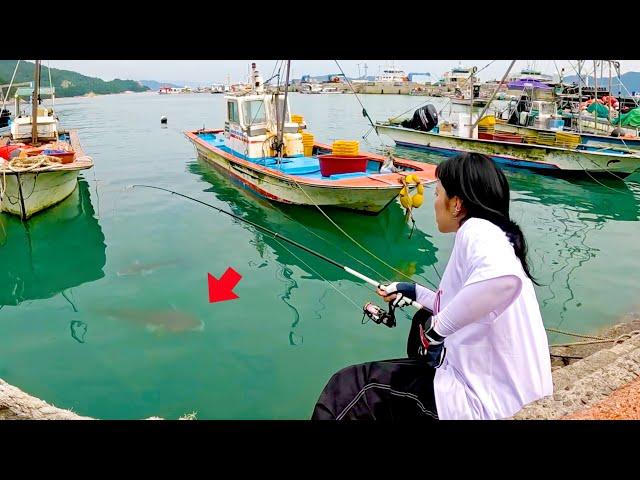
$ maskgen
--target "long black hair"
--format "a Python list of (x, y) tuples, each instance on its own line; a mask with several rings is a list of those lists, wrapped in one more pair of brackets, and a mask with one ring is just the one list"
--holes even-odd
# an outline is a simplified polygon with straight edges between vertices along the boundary
[(527, 261), (527, 245), (523, 234), (520, 228), (509, 216), (510, 197), (510, 188), (506, 177), (488, 156), (476, 153), (461, 153), (444, 161), (437, 166), (435, 173), (449, 198), (457, 196), (461, 199), (466, 210), (466, 215), (462, 222), (473, 217), (480, 218), (490, 221), (504, 231), (512, 244), (516, 255), (520, 261), (523, 269), (526, 274), (535, 284), (539, 285), (530, 273)]

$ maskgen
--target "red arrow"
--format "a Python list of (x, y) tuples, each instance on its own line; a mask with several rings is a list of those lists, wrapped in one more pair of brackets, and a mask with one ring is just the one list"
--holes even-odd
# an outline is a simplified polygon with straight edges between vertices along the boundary
[(239, 298), (232, 290), (240, 280), (242, 276), (236, 272), (233, 268), (229, 267), (220, 278), (219, 280), (217, 279), (208, 272), (208, 279), (209, 301), (211, 303)]

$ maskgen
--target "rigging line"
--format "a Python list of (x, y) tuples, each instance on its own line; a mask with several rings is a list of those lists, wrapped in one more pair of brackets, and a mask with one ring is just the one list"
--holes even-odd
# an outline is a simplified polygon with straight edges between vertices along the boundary
[(556, 60), (553, 60), (553, 62), (559, 77), (559, 79), (562, 83), (562, 76), (560, 72), (560, 69), (558, 68)]
[[(300, 189), (320, 212), (342, 233), (359, 247), (374, 258), (387, 267), (414, 282), (413, 278), (407, 275), (389, 264), (369, 250), (351, 236), (343, 229), (338, 225), (323, 211), (321, 207), (317, 205), (309, 195), (295, 179), (293, 180)], [(437, 289), (436, 285), (424, 276), (417, 274), (426, 281), (433, 287)]]
[[(143, 184), (134, 184), (129, 188), (140, 187), (155, 189), (165, 191), (199, 203), (231, 217), (236, 220), (249, 224), (271, 235), (275, 238), (279, 238), (341, 269), (359, 278), (365, 282), (376, 287), (381, 286), (380, 282), (376, 281), (349, 267), (341, 264), (334, 260), (296, 241), (290, 239), (261, 225), (227, 211), (219, 208), (211, 204), (190, 196), (166, 188)], [(412, 301), (411, 305), (417, 309), (424, 308), (418, 302)]]
[[(328, 244), (334, 246), (331, 242), (307, 227), (302, 223), (278, 209), (276, 207), (269, 203), (269, 207), (275, 211), (282, 214), (286, 218), (300, 226), (308, 232)], [(342, 252), (374, 273), (380, 278), (386, 282), (390, 282), (388, 278), (376, 270), (345, 250), (342, 250)]]
[(379, 139), (379, 140), (382, 145), (381, 150), (385, 152), (390, 156), (392, 155), (390, 149), (386, 146), (379, 133), (373, 121), (369, 115), (366, 109), (354, 89), (351, 83), (337, 60), (334, 60), (348, 84), (361, 107), (363, 108), (362, 113), (369, 121)]
[(349, 297), (343, 292), (339, 289), (330, 281), (325, 278), (318, 272), (310, 266), (303, 260), (297, 255), (289, 249), (281, 242), (275, 237), (273, 237), (276, 241), (292, 255), (302, 263), (314, 273), (319, 276), (322, 280), (328, 283), (335, 290), (342, 296), (359, 310), (362, 310), (362, 306), (361, 306), (356, 303)]
[[(618, 193), (625, 191), (621, 189), (616, 189), (609, 186), (597, 180), (580, 162), (577, 158), (575, 160), (585, 173), (596, 182), (604, 187), (609, 189)], [(624, 181), (625, 180), (618, 176), (614, 174), (616, 173), (611, 172), (607, 169), (605, 169), (606, 172), (609, 173), (618, 179), (622, 181)]]
[[(432, 97), (428, 100), (423, 102), (413, 107), (412, 107), (397, 115), (392, 117), (389, 117), (389, 120), (394, 120), (398, 118), (412, 110), (414, 110), (428, 103), (433, 101)], [(444, 109), (450, 101), (448, 97), (444, 105), (440, 111), (439, 114), (441, 114)]]
[[(428, 103), (432, 101), (431, 99), (421, 103), (415, 107), (413, 107), (395, 116), (391, 117), (390, 116), (390, 120), (393, 120), (398, 118), (408, 112)], [(497, 60), (493, 60), (475, 73), (476, 75), (482, 71), (487, 68), (493, 63)], [(439, 114), (441, 114), (444, 109), (451, 100), (449, 97), (440, 111)], [(466, 85), (466, 80), (465, 83)]]
[[(9, 95), (11, 87), (15, 78), (19, 64), (20, 64), (20, 60), (18, 60), (15, 68), (10, 82), (9, 87), (6, 94), (3, 98), (2, 109), (4, 109), (6, 102), (7, 99)], [(18, 112), (14, 112), (15, 116), (16, 115), (20, 114)]]
[(485, 69), (487, 68), (497, 60), (493, 60), (479, 70), (475, 72), (476, 75), (481, 72)]
[[(268, 80), (264, 81), (264, 83), (265, 85), (272, 80), (276, 76), (275, 73), (279, 60), (276, 60), (275, 65), (274, 63), (274, 68), (272, 71), (271, 77)], [(279, 73), (278, 71), (278, 75), (279, 77)]]
[(55, 110), (55, 96), (53, 92), (53, 87), (51, 73), (50, 61), (47, 62), (47, 63), (51, 92), (52, 106), (52, 110), (56, 111)]
[(360, 100), (351, 83), (337, 60), (334, 60), (336, 63), (346, 81), (353, 92), (358, 102), (363, 109), (363, 111), (367, 114), (365, 115), (371, 124), (374, 128), (375, 130), (375, 125), (371, 119), (366, 112), (366, 109)]
[(624, 83), (623, 84), (621, 77), (620, 78), (619, 64), (616, 70), (616, 75), (619, 82), (627, 93), (629, 97), (633, 100), (637, 108), (639, 104), (635, 97), (631, 95), (631, 94)]

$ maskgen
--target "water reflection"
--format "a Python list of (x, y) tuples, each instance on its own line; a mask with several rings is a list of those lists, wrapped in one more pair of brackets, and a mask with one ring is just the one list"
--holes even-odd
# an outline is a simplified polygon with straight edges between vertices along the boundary
[(85, 341), (84, 339), (88, 328), (86, 322), (75, 320), (70, 322), (71, 337), (80, 343), (84, 343)]
[[(219, 200), (229, 205), (231, 211), (237, 215), (301, 243), (309, 248), (380, 281), (407, 280), (407, 276), (426, 284), (437, 284), (437, 278), (432, 268), (436, 262), (436, 250), (428, 235), (418, 229), (414, 231), (412, 239), (408, 238), (412, 227), (405, 222), (402, 210), (394, 204), (376, 216), (365, 216), (338, 209), (325, 210), (333, 220), (352, 237), (392, 267), (387, 267), (365, 252), (346, 237), (315, 208), (274, 204), (255, 195), (205, 163), (201, 159), (188, 164), (188, 169), (212, 186), (204, 190), (210, 192)], [(260, 232), (248, 224), (237, 222), (256, 235), (249, 241), (256, 249), (262, 261), (249, 261), (248, 265), (256, 269), (263, 268), (270, 263), (272, 251), (278, 266), (277, 280), (285, 286), (280, 298), (293, 313), (289, 341), (290, 345), (300, 345), (304, 339), (295, 332), (300, 320), (300, 314), (291, 298), (298, 284), (293, 277), (294, 266), (304, 272), (300, 278), (326, 280), (333, 283), (344, 279), (355, 280), (351, 275), (308, 254), (287, 243)], [(325, 291), (318, 303), (324, 299)]]
[[(105, 238), (97, 219), (95, 218), (88, 185), (85, 180), (79, 179), (78, 186), (70, 196), (61, 203), (23, 223), (19, 218), (0, 213), (0, 306), (17, 306), (26, 301), (51, 298), (61, 293), (74, 311), (78, 312), (72, 294), (71, 288), (103, 278), (103, 269), (106, 263)], [(70, 324), (73, 338), (84, 340), (84, 335), (77, 334), (80, 323)]]
[(509, 176), (513, 202), (545, 206), (537, 217), (535, 208), (527, 207), (528, 216), (523, 222), (526, 228), (538, 230), (538, 234), (552, 239), (531, 248), (531, 256), (534, 263), (534, 272), (547, 291), (540, 299), (542, 307), (553, 307), (559, 319), (557, 326), (562, 323), (570, 306), (581, 307), (583, 302), (573, 293), (578, 270), (590, 260), (597, 257), (599, 249), (590, 245), (590, 237), (604, 228), (606, 223), (612, 221), (636, 222), (640, 217), (640, 189), (637, 185), (614, 179), (595, 182), (585, 179), (563, 179), (512, 172)]
[[(228, 204), (234, 214), (277, 232), (329, 257), (373, 277), (380, 276), (384, 279), (404, 279), (402, 275), (380, 263), (348, 239), (315, 208), (272, 203), (259, 197), (248, 191), (202, 161), (189, 163), (188, 169), (212, 185), (203, 191), (212, 192), (217, 199)], [(426, 276), (429, 281), (433, 281), (433, 274), (430, 267), (436, 263), (436, 248), (430, 240), (430, 236), (419, 230), (414, 231), (413, 238), (408, 239), (412, 227), (406, 224), (400, 206), (391, 205), (377, 216), (358, 215), (352, 212), (335, 209), (325, 209), (336, 224), (372, 252), (394, 268), (407, 275)], [(285, 249), (280, 242), (242, 222), (242, 226), (257, 233), (251, 242), (263, 259), (266, 244), (273, 249), (279, 262), (286, 265), (294, 265), (304, 270), (311, 279), (320, 278), (295, 256), (300, 256), (316, 265), (314, 258), (290, 245)], [(353, 279), (341, 269), (330, 266), (322, 269), (322, 276), (328, 280)]]

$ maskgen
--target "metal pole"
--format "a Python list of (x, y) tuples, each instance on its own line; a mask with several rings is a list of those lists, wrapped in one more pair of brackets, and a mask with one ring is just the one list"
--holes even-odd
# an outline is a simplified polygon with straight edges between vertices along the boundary
[[(594, 100), (594, 104), (597, 104), (598, 93), (597, 71), (597, 62), (598, 61), (594, 60), (594, 96), (595, 94)], [(598, 129), (597, 114), (597, 105), (596, 106), (594, 110), (594, 125), (595, 133), (597, 134)]]
[(611, 105), (612, 103), (611, 98), (612, 94), (611, 90), (612, 86), (611, 65), (611, 60), (608, 61), (609, 69), (609, 87), (608, 85), (609, 92), (608, 96), (609, 100), (609, 107), (608, 118), (610, 125), (611, 123)]
[(39, 90), (40, 76), (40, 60), (35, 60), (35, 78), (33, 91), (32, 96), (32, 114), (31, 118), (32, 122), (32, 138), (31, 143), (36, 144), (38, 139), (37, 138), (37, 115)]
[(473, 81), (475, 70), (476, 67), (473, 67), (469, 81), (470, 85), (470, 113), (469, 126), (470, 124), (469, 138), (473, 138), (473, 106), (474, 102), (473, 91)]
[(505, 81), (516, 61), (517, 60), (513, 60), (505, 73), (502, 78), (499, 84), (493, 93), (487, 104), (472, 127), (472, 131), (479, 122), (482, 117), (488, 109), (491, 103), (497, 94), (500, 88)]
[(578, 79), (579, 85), (578, 87), (579, 91), (578, 106), (578, 112), (577, 116), (578, 122), (578, 129), (579, 133), (582, 133), (581, 122), (581, 114), (582, 92), (582, 82), (581, 71), (582, 61), (578, 59)]
[(278, 143), (279, 147), (278, 156), (278, 163), (281, 163), (283, 151), (283, 139), (285, 119), (285, 115), (287, 112), (288, 85), (289, 84), (290, 66), (291, 62), (289, 59), (287, 62), (287, 68), (285, 84), (285, 92), (284, 103), (282, 111), (282, 116), (281, 125), (278, 131)]

